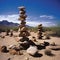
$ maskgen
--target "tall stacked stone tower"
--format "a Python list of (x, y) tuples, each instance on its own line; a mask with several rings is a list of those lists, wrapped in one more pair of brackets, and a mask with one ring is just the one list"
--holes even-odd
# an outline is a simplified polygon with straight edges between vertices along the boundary
[(20, 28), (20, 32), (19, 36), (24, 38), (25, 37), (29, 36), (30, 35), (26, 26), (26, 19), (27, 15), (26, 14), (25, 8), (26, 7), (23, 6), (19, 7), (20, 12), (19, 10), (19, 12), (20, 16), (19, 14), (19, 19), (21, 22), (19, 28)]
[(42, 28), (42, 24), (38, 25), (38, 37), (37, 35), (38, 39), (42, 39), (42, 33), (43, 29)]

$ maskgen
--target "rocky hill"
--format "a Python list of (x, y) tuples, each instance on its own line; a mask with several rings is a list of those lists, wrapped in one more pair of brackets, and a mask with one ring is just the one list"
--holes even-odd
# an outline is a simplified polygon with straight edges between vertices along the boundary
[(0, 26), (5, 26), (12, 27), (16, 27), (20, 24), (17, 23), (9, 22), (6, 20), (2, 20), (4, 21), (0, 21)]

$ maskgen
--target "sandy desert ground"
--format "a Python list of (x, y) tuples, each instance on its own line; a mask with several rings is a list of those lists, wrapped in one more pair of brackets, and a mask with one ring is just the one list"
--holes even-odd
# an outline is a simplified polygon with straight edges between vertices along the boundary
[[(0, 52), (0, 60), (9, 60), (7, 59), (11, 58), (11, 60), (26, 60), (26, 58), (29, 58), (29, 60), (60, 60), (60, 50), (56, 51), (54, 50), (52, 50), (52, 54), (53, 52), (54, 56), (48, 56), (44, 54), (44, 50), (46, 49), (41, 49), (43, 50), (39, 50), (39, 52), (41, 56), (35, 57), (31, 56), (25, 52), (27, 51), (25, 50), (21, 51), (23, 52), (23, 55), (12, 55), (8, 53), (4, 53)], [(19, 42), (15, 41), (19, 39), (19, 37), (15, 37), (5, 36), (5, 38), (1, 38), (0, 36), (0, 47), (2, 45), (6, 45), (7, 47), (12, 44), (19, 44), (17, 43)], [(50, 43), (53, 42), (54, 42), (58, 45), (60, 45), (60, 38), (58, 37), (50, 37), (52, 38), (48, 40), (48, 39), (43, 40), (45, 39), (39, 40), (37, 38), (37, 34), (33, 32), (31, 32), (31, 36), (29, 36), (29, 38), (30, 40), (32, 36), (35, 36), (38, 42), (41, 43), (45, 41)], [(18, 36), (19, 33), (16, 32), (13, 34)], [(1, 33), (0, 35), (5, 35), (5, 33)]]

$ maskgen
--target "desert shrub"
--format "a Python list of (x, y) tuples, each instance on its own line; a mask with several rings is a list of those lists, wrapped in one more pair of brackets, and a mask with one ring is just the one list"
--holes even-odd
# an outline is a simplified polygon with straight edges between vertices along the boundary
[(15, 31), (19, 31), (18, 30), (19, 27), (15, 27), (5, 26), (0, 26), (0, 32), (6, 32), (11, 30), (11, 29)]
[(33, 32), (37, 32), (37, 27), (28, 27), (28, 31), (29, 30)]
[(0, 32), (6, 32), (4, 31), (10, 30), (11, 27), (5, 26), (0, 26)]
[(52, 35), (50, 36), (60, 37), (60, 31), (58, 30), (52, 32), (55, 32), (49, 35)]
[(60, 37), (60, 27), (44, 27), (44, 31), (47, 32), (45, 31), (51, 32), (53, 32), (48, 34), (51, 36)]
[(17, 27), (13, 27), (12, 29), (17, 32), (19, 28)]

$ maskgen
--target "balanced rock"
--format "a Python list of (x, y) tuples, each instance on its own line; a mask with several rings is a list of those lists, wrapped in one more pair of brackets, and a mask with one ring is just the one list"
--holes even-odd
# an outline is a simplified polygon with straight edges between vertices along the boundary
[(25, 14), (27, 12), (25, 11), (19, 11), (20, 14)]
[(23, 6), (19, 7), (18, 8), (22, 11), (24, 11), (25, 7)]
[(23, 27), (22, 26), (21, 31), (26, 31), (27, 29), (27, 27)]
[(25, 21), (27, 16), (26, 13), (25, 8), (26, 7), (23, 6), (19, 7), (20, 12), (19, 10), (20, 15), (19, 16), (19, 20), (21, 21), (20, 26), (20, 32), (19, 37), (25, 37), (30, 35), (28, 31), (26, 30), (28, 30), (26, 26), (26, 22)]

